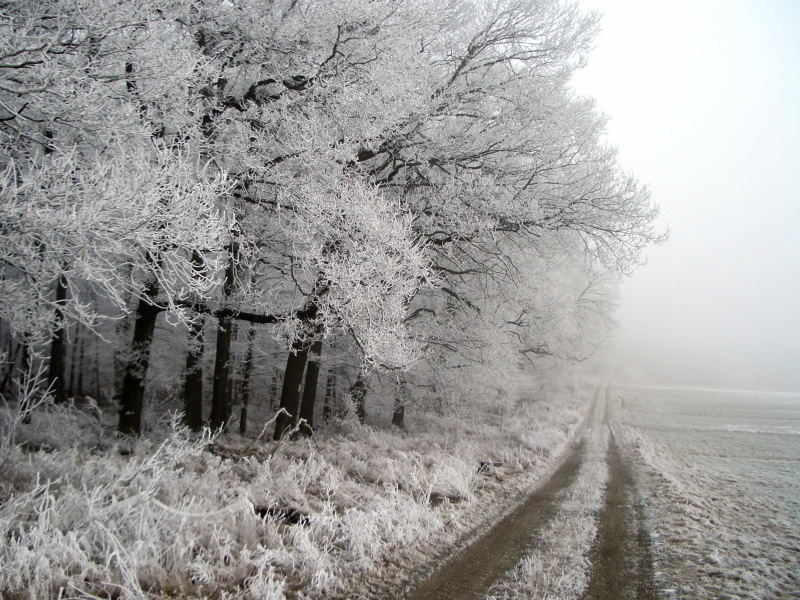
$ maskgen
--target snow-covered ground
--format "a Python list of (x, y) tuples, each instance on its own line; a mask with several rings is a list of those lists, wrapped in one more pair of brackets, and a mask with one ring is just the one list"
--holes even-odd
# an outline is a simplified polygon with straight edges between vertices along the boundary
[(500, 404), (467, 400), (448, 417), (426, 412), (408, 415), (407, 432), (363, 426), (348, 420), (311, 440), (276, 444), (237, 438), (197, 439), (178, 429), (166, 437), (153, 432), (130, 447), (120, 447), (93, 412), (54, 407), (34, 413), (32, 424), (17, 423), (15, 443), (2, 448), (0, 472), (0, 597), (10, 599), (79, 598), (247, 598), (269, 600), (288, 598), (351, 598), (395, 595), (421, 565), (430, 564), (482, 523), (493, 520), (549, 471), (581, 422), (592, 388), (575, 393), (544, 395), (525, 389)]
[(800, 598), (800, 395), (718, 390), (638, 388), (618, 388), (611, 393), (612, 409), (626, 439), (626, 447), (636, 450), (645, 468), (638, 470), (652, 536), (657, 583), (664, 598), (686, 599), (707, 598), (784, 600)]

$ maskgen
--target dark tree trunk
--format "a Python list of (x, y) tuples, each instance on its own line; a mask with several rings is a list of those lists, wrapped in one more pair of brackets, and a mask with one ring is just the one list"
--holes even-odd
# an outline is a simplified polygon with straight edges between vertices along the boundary
[(228, 419), (229, 409), (228, 403), (229, 397), (230, 354), (231, 332), (231, 318), (227, 316), (219, 318), (217, 331), (215, 361), (212, 395), (212, 404), (210, 422), (212, 429), (224, 428)]
[(124, 371), (120, 398), (119, 431), (125, 434), (141, 434), (141, 429), (145, 378), (149, 364), (150, 349), (157, 318), (160, 311), (153, 303), (158, 293), (158, 284), (156, 280), (151, 280), (145, 285), (143, 297), (139, 299), (135, 317), (133, 338), (129, 356)]
[(336, 367), (331, 367), (328, 372), (326, 383), (322, 417), (324, 423), (329, 422), (332, 415), (333, 407), (336, 402), (336, 381), (337, 383)]
[(361, 424), (365, 423), (366, 416), (365, 409), (365, 400), (367, 391), (367, 387), (362, 373), (359, 374), (355, 382), (350, 389), (350, 395), (352, 399), (358, 419)]
[(408, 397), (407, 390), (406, 380), (402, 375), (398, 379), (397, 394), (394, 401), (392, 420), (392, 425), (403, 430), (404, 426), (405, 400)]
[(84, 397), (84, 390), (83, 386), (85, 369), (85, 348), (87, 336), (85, 334), (81, 339), (80, 344), (78, 366), (78, 373), (77, 384), (76, 397)]
[(69, 355), (70, 363), (70, 369), (69, 380), (67, 388), (67, 395), (70, 397), (74, 397), (74, 393), (76, 382), (78, 362), (77, 358), (79, 347), (82, 337), (81, 328), (80, 324), (76, 324), (74, 336), (74, 340), (71, 346)]
[[(277, 416), (273, 439), (280, 440), (290, 428), (296, 426), (299, 421), (300, 403), (300, 388), (308, 356), (309, 347), (306, 342), (295, 340), (292, 345), (287, 361), (281, 393), (280, 408), (285, 410)], [(307, 305), (305, 310), (304, 325), (308, 326), (317, 315), (318, 307), (312, 302)], [(315, 288), (319, 289), (321, 284), (319, 280)], [(319, 335), (321, 331), (314, 332)]]
[(307, 360), (308, 348), (305, 344), (296, 342), (288, 356), (281, 393), (280, 408), (285, 409), (289, 414), (282, 413), (277, 417), (273, 440), (280, 440), (286, 432), (296, 424), (299, 418), (299, 390)]
[[(128, 348), (123, 349), (120, 347), (122, 343), (126, 344), (131, 334), (131, 327), (133, 320), (130, 315), (132, 311), (126, 311), (124, 315), (119, 319), (115, 327), (116, 340), (118, 340), (114, 347), (112, 355), (113, 385), (112, 393), (115, 400), (121, 398), (123, 378), (128, 359)], [(124, 278), (130, 280), (133, 270), (130, 266), (124, 274)], [(125, 300), (125, 307), (130, 309), (131, 299), (130, 293)]]
[(202, 427), (203, 374), (202, 361), (204, 348), (203, 329), (203, 318), (197, 315), (189, 324), (188, 343), (188, 349), (185, 366), (184, 401), (184, 422), (192, 431), (199, 431)]
[[(203, 371), (202, 362), (204, 351), (204, 317), (199, 314), (193, 316), (189, 323), (189, 327), (187, 343), (187, 352), (184, 375), (184, 411), (183, 420), (185, 425), (196, 432), (201, 430), (203, 423), (202, 413), (203, 395)], [(199, 253), (196, 249), (192, 254), (192, 260), (193, 274), (198, 278), (206, 275), (206, 266)]]
[(251, 325), (247, 337), (247, 348), (242, 369), (241, 392), (241, 403), (239, 429), (240, 434), (245, 435), (247, 431), (248, 408), (250, 388), (250, 383), (253, 361), (254, 348), (256, 333), (255, 325)]
[(270, 388), (269, 395), (270, 393), (269, 402), (269, 408), (274, 409), (276, 405), (278, 396), (278, 391), (277, 393), (278, 385), (278, 373), (273, 373), (271, 380)]
[(300, 412), (300, 418), (306, 422), (300, 427), (298, 433), (303, 436), (310, 436), (313, 432), (313, 424), (320, 366), (320, 359), (322, 348), (322, 340), (317, 340), (311, 347), (310, 351), (311, 355), (308, 362)]
[(404, 428), (404, 416), (405, 406), (400, 398), (396, 398), (394, 404), (394, 408), (392, 418), (392, 425), (402, 429)]
[(33, 362), (33, 352), (31, 346), (26, 339), (22, 344), (22, 353), (21, 376), (26, 377), (32, 372)]
[(237, 357), (235, 353), (235, 345), (238, 338), (239, 323), (234, 319), (232, 319), (231, 326), (231, 350), (229, 354), (229, 383), (227, 393), (227, 399), (226, 404), (228, 412), (227, 413), (226, 421), (230, 421), (233, 410), (234, 399), (239, 397), (238, 396), (241, 385), (241, 381), (237, 376), (235, 366), (237, 363)]
[(56, 286), (56, 301), (54, 331), (51, 343), (48, 370), (48, 385), (53, 395), (54, 402), (58, 404), (64, 403), (66, 399), (65, 370), (65, 330), (63, 306), (67, 298), (67, 284), (66, 277), (62, 274), (58, 279)]
[[(232, 315), (219, 316), (218, 323), (215, 353), (215, 360), (210, 425), (213, 430), (224, 428), (230, 417), (230, 368), (232, 329)], [(236, 272), (238, 260), (238, 243), (234, 240), (231, 244), (229, 261), (225, 271), (225, 275), (223, 287), (223, 296), (226, 300), (232, 295), (236, 284)]]

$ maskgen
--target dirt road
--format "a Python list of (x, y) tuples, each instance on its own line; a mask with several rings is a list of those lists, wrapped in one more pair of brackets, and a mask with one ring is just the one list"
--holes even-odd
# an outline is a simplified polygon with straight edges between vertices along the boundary
[(482, 598), (494, 582), (501, 578), (503, 574), (513, 568), (524, 554), (536, 545), (536, 532), (544, 526), (558, 508), (559, 492), (570, 485), (578, 471), (583, 455), (583, 442), (570, 449), (570, 454), (550, 479), (521, 505), (503, 519), (476, 542), (465, 549), (419, 585), (407, 596), (405, 600), (462, 600)]
[[(491, 586), (516, 565), (522, 557), (537, 549), (538, 534), (558, 510), (558, 504), (564, 493), (573, 483), (586, 454), (586, 446), (581, 436), (549, 480), (518, 507), (477, 540), (420, 583), (406, 596), (404, 600), (466, 600), (483, 598)], [(590, 582), (583, 600), (655, 600), (657, 596), (653, 584), (649, 537), (644, 527), (643, 509), (637, 498), (630, 466), (611, 435), (607, 458), (609, 477), (604, 509), (600, 519), (598, 539), (592, 553), (593, 565)], [(593, 427), (609, 427), (609, 411), (605, 392), (599, 392), (591, 412)]]
[[(404, 600), (462, 600), (482, 598), (493, 584), (512, 568), (537, 545), (537, 534), (557, 512), (562, 493), (573, 483), (585, 455), (585, 444), (581, 433), (570, 447), (560, 466), (549, 479), (519, 506), (473, 543), (451, 558), (442, 567), (420, 583), (406, 596)], [(599, 391), (581, 430), (585, 429), (598, 419), (604, 398)]]
[(588, 588), (583, 597), (584, 600), (657, 600), (657, 595), (653, 586), (652, 561), (649, 544), (649, 536), (644, 525), (643, 507), (637, 498), (630, 466), (621, 453), (616, 441), (611, 435), (608, 456), (609, 477), (604, 510), (600, 519), (598, 540), (592, 554), (592, 572)]

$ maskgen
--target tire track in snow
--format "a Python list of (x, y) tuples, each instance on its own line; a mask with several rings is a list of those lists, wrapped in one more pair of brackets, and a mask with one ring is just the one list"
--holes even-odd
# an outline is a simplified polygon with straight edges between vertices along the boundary
[[(584, 440), (581, 432), (558, 468), (544, 484), (535, 491), (521, 504), (473, 543), (454, 556), (442, 567), (420, 583), (406, 596), (405, 600), (465, 600), (482, 598), (494, 583), (515, 566), (521, 558), (535, 548), (538, 542), (537, 534), (558, 511), (560, 493), (572, 484), (578, 472), (584, 457)], [(597, 415), (598, 391), (583, 427)]]
[[(592, 573), (583, 600), (657, 600), (658, 596), (654, 584), (649, 536), (645, 526), (644, 509), (637, 496), (630, 463), (622, 454), (611, 427), (608, 452), (609, 479), (606, 494), (604, 511), (600, 518), (597, 542), (592, 553)], [(609, 417), (609, 401), (606, 397), (606, 410), (603, 422), (608, 425)]]

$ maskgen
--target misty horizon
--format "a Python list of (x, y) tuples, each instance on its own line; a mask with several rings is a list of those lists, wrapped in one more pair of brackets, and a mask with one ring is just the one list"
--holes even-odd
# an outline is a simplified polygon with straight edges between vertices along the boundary
[(576, 77), (579, 91), (595, 96), (599, 107), (610, 116), (607, 139), (619, 148), (621, 163), (648, 184), (662, 213), (659, 221), (670, 228), (670, 240), (646, 251), (647, 263), (622, 284), (617, 350), (620, 372), (633, 379), (663, 383), (800, 391), (800, 254), (796, 226), (800, 219), (800, 113), (800, 6), (787, 0), (762, 4), (743, 2), (679, 2), (656, 6), (625, 0), (585, 0), (581, 6), (602, 12), (601, 31), (586, 68)]

